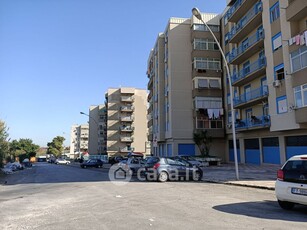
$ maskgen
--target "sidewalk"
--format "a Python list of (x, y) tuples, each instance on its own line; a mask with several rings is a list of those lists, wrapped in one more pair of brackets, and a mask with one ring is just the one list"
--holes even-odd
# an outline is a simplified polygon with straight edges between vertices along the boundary
[(230, 163), (228, 164), (221, 164), (221, 166), (212, 166), (204, 168), (204, 172), (203, 181), (215, 183), (229, 184), (234, 185), (250, 187), (266, 189), (275, 190), (275, 183), (277, 172), (277, 170), (282, 166), (278, 165), (259, 165), (243, 164), (239, 164), (238, 168), (239, 170), (239, 180), (236, 180), (235, 164)]

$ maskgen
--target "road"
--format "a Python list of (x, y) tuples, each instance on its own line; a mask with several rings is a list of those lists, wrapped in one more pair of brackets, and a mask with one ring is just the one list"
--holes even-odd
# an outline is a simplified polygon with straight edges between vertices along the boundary
[(108, 181), (108, 169), (82, 169), (78, 167), (43, 163), (37, 163), (32, 169), (24, 170), (8, 176), (6, 185), (0, 185), (0, 229), (120, 229), (307, 229), (307, 208), (303, 206), (297, 206), (293, 211), (285, 211), (279, 208), (275, 200), (274, 191), (202, 182), (171, 182), (163, 183), (134, 181), (122, 186)]

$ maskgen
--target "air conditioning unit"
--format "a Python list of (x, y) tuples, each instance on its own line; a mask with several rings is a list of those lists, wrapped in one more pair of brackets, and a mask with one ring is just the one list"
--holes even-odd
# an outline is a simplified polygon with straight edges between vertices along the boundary
[(281, 81), (280, 80), (277, 80), (273, 81), (273, 85), (272, 83), (273, 87), (279, 87), (281, 85)]

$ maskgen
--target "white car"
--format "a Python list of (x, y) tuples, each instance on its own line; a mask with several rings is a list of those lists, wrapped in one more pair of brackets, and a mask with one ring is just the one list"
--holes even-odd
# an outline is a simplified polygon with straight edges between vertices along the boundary
[(68, 160), (64, 159), (57, 159), (55, 162), (55, 164), (67, 164), (65, 165), (72, 163)]
[(305, 155), (297, 155), (290, 158), (282, 167), (282, 168), (278, 170), (276, 183), (275, 184), (275, 192), (279, 205), (284, 209), (288, 210), (293, 208), (295, 204), (307, 205), (307, 154)]

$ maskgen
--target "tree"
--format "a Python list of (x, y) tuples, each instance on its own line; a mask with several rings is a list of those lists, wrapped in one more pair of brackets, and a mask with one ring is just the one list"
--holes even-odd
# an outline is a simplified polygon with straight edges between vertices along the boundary
[(52, 142), (50, 142), (46, 145), (48, 146), (47, 154), (53, 155), (57, 157), (59, 157), (63, 151), (63, 143), (65, 140), (65, 138), (61, 136), (56, 136), (58, 137), (53, 138)]
[(35, 157), (37, 152), (38, 151), (40, 146), (33, 143), (34, 142), (30, 139), (22, 138), (18, 140), (20, 141), (14, 140), (10, 143), (10, 152), (13, 156), (14, 158), (18, 156), (20, 159), (18, 160), (22, 161), (24, 158), (28, 158)]
[(4, 167), (3, 166), (3, 161), (8, 154), (9, 150), (9, 142), (7, 141), (8, 135), (7, 128), (5, 124), (1, 119), (0, 122), (0, 168)]
[(195, 132), (193, 135), (193, 139), (195, 143), (198, 147), (200, 151), (202, 156), (204, 156), (208, 157), (211, 146), (212, 141), (212, 137), (209, 135), (208, 134), (207, 130), (202, 130), (198, 132)]

